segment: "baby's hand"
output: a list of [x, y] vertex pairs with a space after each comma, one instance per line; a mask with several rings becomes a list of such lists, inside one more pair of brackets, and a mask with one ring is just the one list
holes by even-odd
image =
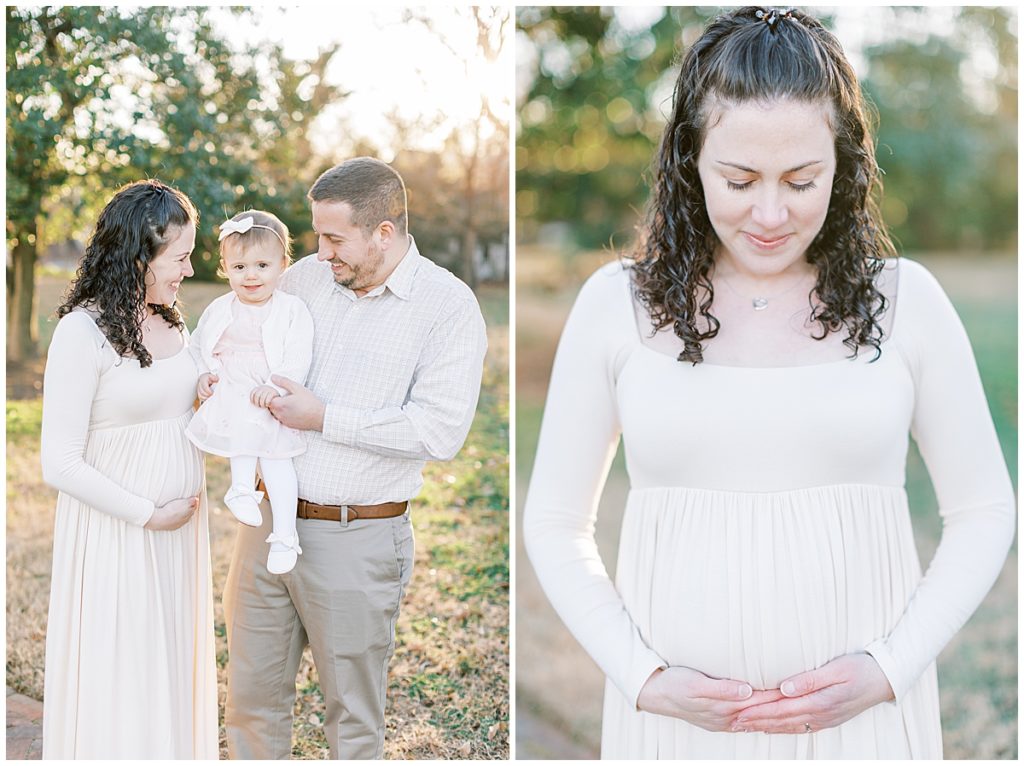
[[259, 407], [268, 408], [271, 401], [280, 395], [276, 389], [268, 385], [262, 385], [255, 388], [251, 391], [250, 398], [252, 404]]
[[215, 375], [211, 373], [202, 373], [199, 378], [197, 388], [197, 394], [200, 401], [204, 401], [212, 396], [213, 392], [213, 386], [218, 382], [219, 378]]

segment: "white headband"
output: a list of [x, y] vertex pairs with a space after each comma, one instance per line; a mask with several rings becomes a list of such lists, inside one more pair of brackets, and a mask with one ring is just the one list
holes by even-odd
[[223, 241], [228, 235], [236, 233], [241, 234], [245, 233], [254, 228], [259, 228], [271, 231], [279, 240], [287, 253], [287, 246], [281, 236], [276, 230], [269, 226], [254, 223], [254, 219], [250, 216], [236, 220], [227, 220], [219, 226], [220, 232], [218, 241]]

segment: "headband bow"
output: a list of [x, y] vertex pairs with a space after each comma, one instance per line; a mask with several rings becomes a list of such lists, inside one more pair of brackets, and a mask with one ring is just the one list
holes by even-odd
[[232, 220], [228, 220], [220, 225], [219, 241], [223, 241], [225, 237], [231, 234], [236, 233], [242, 234], [247, 232], [253, 228], [255, 220], [251, 217], [245, 217], [236, 221]]
[[222, 241], [228, 236], [235, 233], [242, 234], [246, 233], [254, 228], [265, 229], [272, 232], [279, 240], [287, 253], [287, 247], [281, 235], [272, 227], [254, 223], [253, 217], [247, 216], [236, 221], [230, 219], [219, 225], [220, 232], [218, 242]]

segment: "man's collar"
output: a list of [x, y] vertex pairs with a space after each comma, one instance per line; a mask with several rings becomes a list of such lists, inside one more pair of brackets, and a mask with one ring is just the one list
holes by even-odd
[[409, 247], [406, 253], [382, 286], [368, 295], [377, 294], [386, 288], [396, 295], [399, 299], [408, 300], [411, 296], [414, 276], [419, 267], [422, 257], [419, 252], [413, 236], [409, 234]]
[[[414, 276], [423, 258], [420, 254], [413, 237], [408, 234], [409, 244], [408, 249], [385, 282], [362, 296], [363, 298], [374, 297], [382, 294], [385, 290], [389, 290], [401, 299], [408, 300], [411, 296]], [[360, 299], [351, 289], [336, 283], [333, 287], [352, 300]], [[333, 274], [329, 274], [329, 275], [333, 282]]]

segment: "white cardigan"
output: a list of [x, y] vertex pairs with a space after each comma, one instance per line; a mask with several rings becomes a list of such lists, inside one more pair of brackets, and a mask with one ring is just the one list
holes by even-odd
[[[269, 313], [261, 327], [262, 341], [270, 372], [265, 382], [283, 394], [288, 392], [270, 382], [270, 375], [278, 375], [304, 384], [311, 365], [314, 327], [312, 317], [303, 300], [276, 289], [272, 296]], [[202, 371], [218, 374], [223, 366], [213, 353], [217, 343], [232, 321], [232, 307], [238, 299], [234, 292], [230, 292], [212, 301], [203, 313], [190, 342], [190, 351]]]

